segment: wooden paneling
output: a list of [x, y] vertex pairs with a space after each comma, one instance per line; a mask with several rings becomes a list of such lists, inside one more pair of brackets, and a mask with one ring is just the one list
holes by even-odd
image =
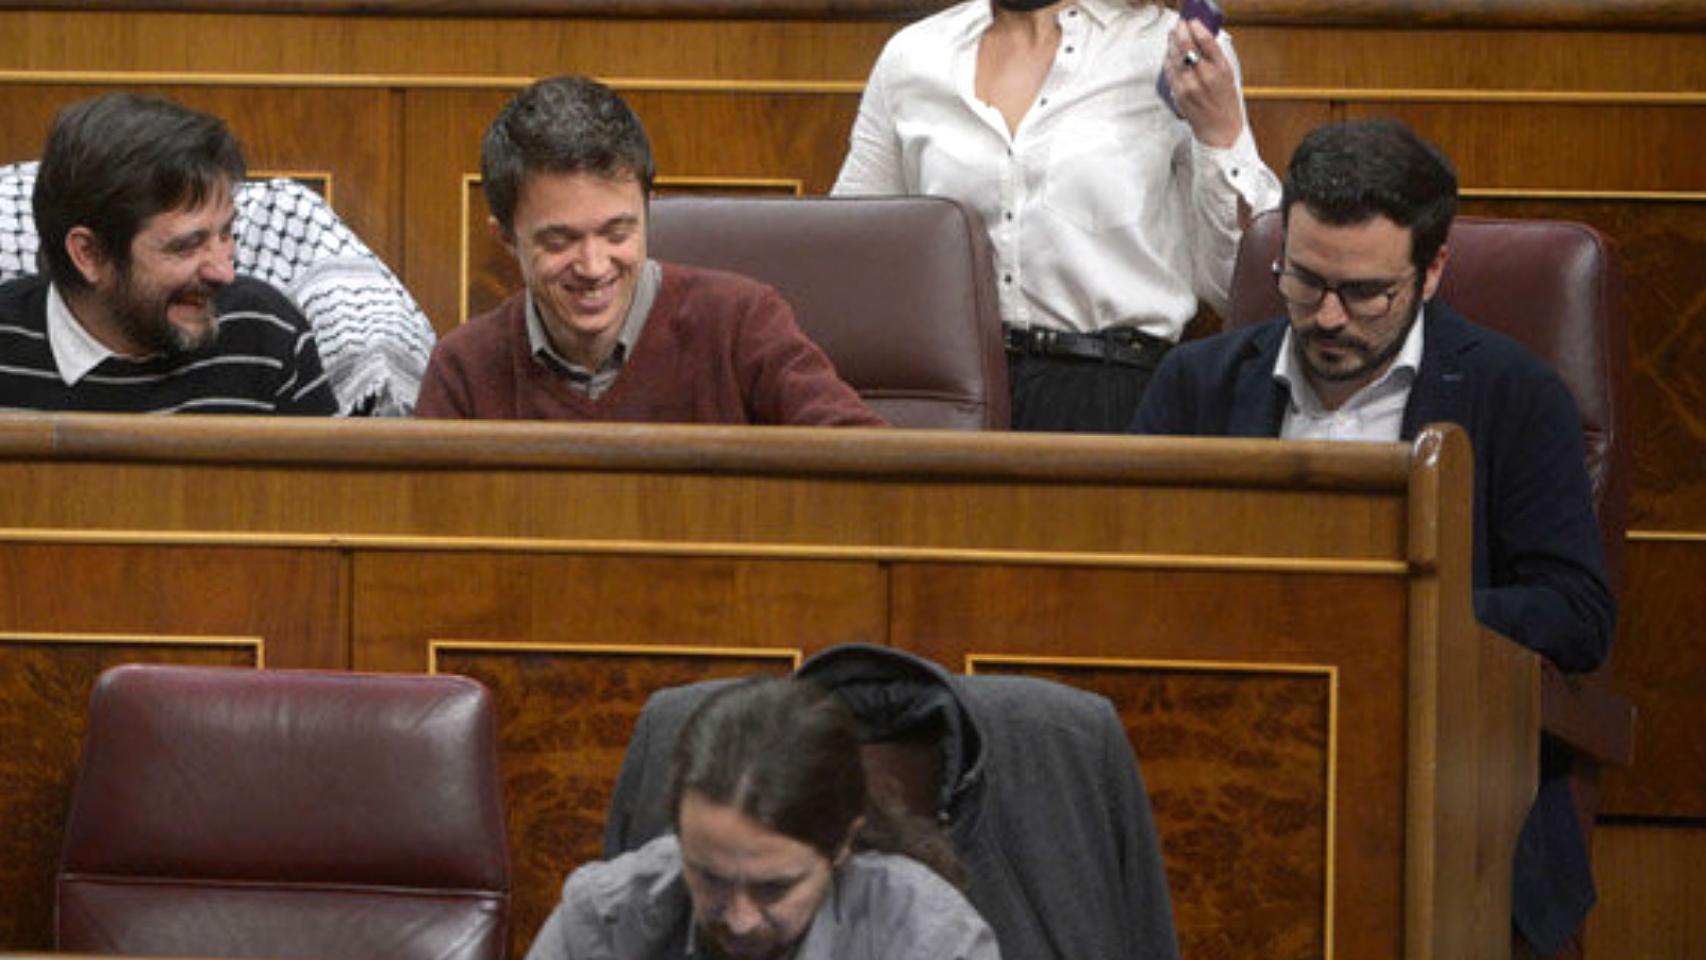
[[53, 945], [53, 878], [58, 865], [64, 820], [72, 788], [90, 692], [99, 673], [112, 665], [142, 662], [253, 666], [254, 648], [221, 640], [179, 637], [0, 634], [0, 743], [6, 744], [0, 758], [0, 821], [8, 825], [0, 835], [0, 889], [6, 890], [5, 907], [0, 913], [0, 944], [9, 949], [47, 949]]
[[[470, 550], [518, 549], [626, 555], [667, 535], [676, 554], [889, 560], [919, 558], [1175, 567], [1192, 565], [1403, 573], [1404, 504], [1377, 486], [1380, 471], [1405, 461], [1399, 445], [1285, 445], [1200, 439], [1183, 446], [1134, 439], [862, 431], [790, 428], [658, 427], [640, 431], [614, 424], [559, 425], [219, 418], [149, 420], [146, 434], [167, 447], [202, 450], [195, 462], [99, 462], [103, 451], [137, 450], [139, 427], [125, 417], [61, 415], [0, 421], [0, 442], [41, 451], [79, 452], [49, 470], [26, 460], [0, 461], [0, 528], [50, 529], [82, 537], [113, 529], [148, 539]], [[1115, 495], [1134, 483], [1155, 483], [1141, 498]], [[308, 473], [294, 468], [315, 457], [330, 465]], [[994, 470], [1012, 483], [980, 481], [983, 470]], [[930, 477], [927, 483], [888, 483], [895, 476]], [[741, 468], [697, 472], [719, 459]], [[379, 450], [388, 458], [354, 470]], [[67, 499], [68, 484], [88, 494]], [[35, 427], [55, 426], [38, 442]], [[816, 460], [800, 464], [801, 448]]]
[[[1347, 5], [1329, 0], [1247, 0], [1236, 9], [1236, 23], [1312, 23], [1324, 26], [1474, 27], [1500, 29], [1550, 27], [1578, 28], [1611, 26], [1616, 29], [1697, 29], [1703, 25], [1700, 11], [1683, 0], [1620, 0], [1612, 5], [1586, 0], [1508, 0], [1491, 7], [1473, 0], [1391, 0], [1387, 3]], [[656, 0], [584, 0], [573, 7], [578, 15], [620, 20], [671, 17], [727, 18], [904, 20], [926, 16], [952, 4], [951, 0]], [[560, 4], [548, 0], [244, 0], [242, 10], [261, 13], [380, 14], [400, 17], [421, 13], [438, 16], [548, 16], [561, 12]], [[234, 5], [228, 0], [113, 0], [92, 4], [76, 0], [0, 0], [0, 9], [104, 9], [120, 11], [227, 11]]]
[[1706, 190], [1693, 198], [1633, 200], [1602, 197], [1549, 198], [1514, 192], [1507, 196], [1471, 198], [1464, 203], [1466, 212], [1505, 217], [1575, 220], [1589, 223], [1617, 240], [1617, 252], [1627, 275], [1624, 296], [1629, 317], [1630, 375], [1636, 477], [1630, 505], [1630, 528], [1670, 530], [1706, 529], [1706, 421], [1699, 412], [1706, 408], [1706, 289], [1697, 270], [1684, 269], [1684, 265], [1706, 262]]
[[[1630, 525], [1638, 538], [1627, 544], [1618, 636], [1610, 667], [1614, 687], [1633, 701], [1637, 710], [1635, 766], [1606, 771], [1600, 812], [1613, 816], [1706, 818], [1706, 750], [1692, 732], [1706, 727], [1706, 707], [1695, 693], [1693, 680], [1706, 674], [1706, 648], [1693, 641], [1706, 617], [1706, 603], [1696, 585], [1706, 579], [1706, 539], [1646, 540], [1639, 531], [1706, 531], [1706, 421], [1700, 414], [1706, 402], [1706, 288], [1695, 265], [1706, 261], [1706, 192], [1694, 197], [1631, 199], [1592, 195], [1551, 198], [1512, 191], [1510, 195], [1470, 198], [1466, 211], [1498, 216], [1553, 218], [1588, 222], [1614, 238], [1626, 271], [1625, 300], [1630, 320], [1631, 389], [1635, 479], [1630, 506]], [[1631, 883], [1635, 873], [1618, 878]]]
[[[1322, 957], [1333, 922], [1328, 898], [1336, 882], [1322, 853], [1331, 848], [1336, 671], [1329, 668], [1288, 670], [1285, 664], [1238, 667], [1157, 663], [1058, 665], [1029, 665], [1022, 661], [992, 664], [999, 672], [1021, 672], [1100, 693], [1116, 703], [1146, 776], [1159, 785], [1149, 792], [1157, 825], [1165, 840], [1170, 892], [1179, 924], [1180, 953], [1187, 957], [1267, 957], [1286, 960]], [[1382, 824], [1391, 859], [1381, 865], [1378, 889], [1360, 885], [1349, 916], [1337, 918], [1339, 956], [1396, 954], [1398, 861], [1402, 844], [1395, 823]], [[1377, 931], [1357, 930], [1359, 916], [1376, 921]]]
[[[1406, 724], [1400, 690], [1407, 667], [1402, 647], [1379, 639], [1404, 634], [1402, 583], [1377, 578], [1203, 574], [1171, 572], [908, 566], [893, 574], [894, 643], [947, 659], [953, 648], [1022, 657], [1098, 649], [1107, 656], [1192, 664], [1212, 649], [1215, 659], [1249, 664], [1249, 674], [1161, 673], [1135, 665], [1090, 665], [1067, 671], [1024, 670], [1106, 693], [1120, 706], [1146, 775], [1164, 840], [1182, 945], [1186, 957], [1320, 956], [1328, 879], [1306, 867], [1303, 852], [1323, 850], [1327, 829], [1324, 758], [1328, 728], [1322, 715], [1308, 736], [1284, 738], [1302, 749], [1319, 744], [1318, 757], [1280, 774], [1273, 739], [1326, 708], [1323, 683], [1274, 675], [1286, 666], [1331, 669], [1355, 728], [1338, 729], [1340, 790], [1346, 795], [1387, 798], [1348, 806], [1338, 814], [1339, 869], [1333, 883], [1347, 894], [1337, 912], [1337, 956], [1393, 956], [1402, 904], [1403, 824], [1389, 815], [1403, 804], [1403, 757], [1382, 749]], [[1370, 641], [1351, 650], [1326, 641], [1337, 624], [1357, 622]]]
[[885, 39], [901, 25], [894, 21], [776, 21], [718, 18], [639, 21], [550, 16], [534, 18], [247, 15], [236, 13], [59, 12], [7, 10], [0, 13], [10, 43], [0, 53], [0, 70], [152, 71], [212, 74], [317, 74], [330, 79], [383, 75], [531, 78], [569, 72], [609, 77], [700, 77], [728, 79], [816, 81], [827, 77], [860, 84]]
[[1632, 698], [1638, 708], [1634, 767], [1605, 772], [1602, 813], [1647, 817], [1682, 817], [1697, 828], [1706, 822], [1706, 742], [1699, 733], [1706, 728], [1706, 698], [1701, 697], [1701, 681], [1706, 675], [1706, 656], [1701, 653], [1699, 638], [1706, 614], [1706, 539], [1680, 542], [1631, 542], [1626, 552], [1627, 584], [1623, 595], [1617, 643], [1612, 652], [1612, 672], [1618, 688]]
[[[406, 92], [403, 102], [404, 131], [407, 142], [418, 143], [429, 139], [439, 146], [431, 151], [412, 150], [407, 153], [403, 181], [403, 196], [412, 229], [405, 239], [404, 274], [414, 296], [440, 332], [450, 330], [462, 319], [464, 269], [470, 264], [479, 264], [478, 289], [496, 296], [498, 283], [484, 280], [487, 263], [492, 257], [489, 234], [478, 253], [467, 246], [473, 214], [466, 208], [468, 178], [479, 174], [480, 144], [485, 128], [515, 90], [447, 90]], [[485, 229], [483, 216], [471, 229]]]
[[1706, 830], [1695, 824], [1684, 826], [1613, 824], [1600, 826], [1594, 834], [1593, 855], [1600, 900], [1586, 928], [1586, 955], [1596, 958], [1640, 958], [1644, 960], [1693, 960], [1706, 955], [1706, 873], [1700, 866], [1706, 859]]
[[[0, 160], [34, 156], [51, 113], [74, 95], [114, 88], [155, 88], [226, 117], [247, 144], [254, 167], [330, 171], [337, 209], [398, 270], [441, 331], [455, 323], [463, 308], [464, 176], [476, 170], [479, 135], [500, 104], [528, 78], [573, 70], [611, 79], [630, 96], [657, 141], [661, 174], [798, 178], [808, 193], [826, 190], [838, 165], [862, 81], [882, 44], [900, 25], [863, 6], [814, 20], [664, 17], [614, 20], [584, 16], [397, 16], [1, 10]], [[1253, 0], [1230, 11], [1262, 154], [1277, 171], [1309, 127], [1333, 117], [1379, 113], [1406, 116], [1457, 159], [1466, 187], [1503, 189], [1516, 198], [1473, 199], [1467, 208], [1495, 214], [1561, 216], [1593, 222], [1618, 240], [1626, 261], [1633, 322], [1635, 460], [1634, 526], [1662, 535], [1706, 533], [1702, 367], [1701, 200], [1706, 184], [1706, 67], [1698, 11], [1660, 0], [1499, 4], [1444, 2], [1347, 7], [1306, 0]], [[1706, 807], [1706, 784], [1684, 735], [1703, 721], [1685, 678], [1705, 673], [1696, 600], [1701, 544], [1633, 543], [1614, 673], [1641, 708], [1636, 767], [1608, 774], [1605, 800], [1612, 811], [1697, 818]], [[147, 526], [195, 529], [197, 516], [237, 517], [248, 497], [265, 495], [255, 521], [310, 535], [353, 517], [367, 534], [409, 529], [424, 516], [440, 517], [423, 528], [452, 537], [479, 526], [479, 513], [525, 486], [519, 474], [473, 483], [334, 481], [346, 507], [304, 502], [297, 477], [260, 480], [234, 468], [204, 490], [181, 485]], [[1041, 491], [977, 496], [945, 480], [930, 494], [873, 508], [965, 531], [955, 549], [1027, 549], [1048, 533], [1061, 503]], [[577, 491], [569, 483], [527, 501], [503, 536], [562, 529], [561, 512], [576, 516]], [[159, 479], [133, 466], [87, 482], [103, 524], [130, 516], [124, 485]], [[5, 478], [20, 515], [73, 516], [51, 487], [12, 473]], [[621, 521], [643, 531], [642, 509], [701, 510], [704, 503], [660, 504], [658, 488], [640, 481]], [[876, 514], [823, 523], [812, 537], [883, 529]], [[1126, 533], [1166, 517], [1160, 502], [1155, 513], [1114, 522]], [[1658, 201], [1606, 195], [1606, 191], [1690, 192]], [[1519, 198], [1542, 189], [1602, 194], [1580, 199]], [[1104, 552], [1108, 540], [1084, 534], [1072, 549]], [[817, 505], [795, 502], [771, 516], [790, 517]], [[1287, 510], [1284, 499], [1268, 499], [1250, 509]], [[507, 289], [508, 276], [490, 272], [490, 291]], [[1639, 883], [1633, 870], [1610, 882]]]
[[598, 556], [521, 555], [490, 552], [462, 555], [406, 553], [363, 555], [356, 561], [354, 625], [357, 670], [422, 671], [430, 666], [430, 644], [435, 641], [708, 646], [726, 648], [768, 647], [809, 650], [844, 642], [883, 642], [886, 636], [885, 589], [875, 563], [773, 562], [648, 556], [645, 544], [635, 544], [634, 555]]
[[508, 813], [514, 891], [511, 907], [511, 957], [521, 957], [557, 901], [562, 879], [576, 866], [601, 857], [605, 814], [633, 724], [649, 694], [665, 687], [720, 677], [789, 672], [797, 665], [797, 654], [781, 648], [762, 652], [707, 643], [690, 648], [666, 649], [640, 646], [621, 651], [518, 643], [474, 648], [447, 648], [437, 657], [437, 671], [471, 675], [492, 690], [498, 711], [499, 756]]
[[[1468, 444], [1459, 431], [1427, 436], [1418, 446], [659, 426], [150, 419], [56, 415], [0, 420], [0, 539], [20, 550], [149, 555], [160, 568], [198, 555], [221, 563], [221, 577], [274, 583], [258, 568], [266, 558], [309, 556], [335, 571], [356, 669], [467, 671], [498, 690], [517, 865], [518, 948], [553, 901], [563, 871], [590, 854], [620, 745], [645, 693], [665, 682], [786, 661], [835, 642], [891, 643], [957, 666], [1015, 655], [1001, 667], [1066, 678], [1108, 693], [1138, 739], [1179, 890], [1178, 921], [1201, 959], [1243, 955], [1264, 936], [1288, 955], [1488, 955], [1507, 939], [1508, 856], [1534, 770], [1535, 660], [1473, 626], [1469, 603]], [[251, 630], [294, 609], [287, 598], [248, 594], [231, 615]], [[213, 577], [166, 583], [175, 604], [194, 605], [228, 584]], [[63, 577], [44, 556], [18, 562], [41, 578]], [[1052, 656], [1093, 663], [1082, 675]]]
[[[1392, 93], [1419, 90], [1450, 90], [1485, 97], [1507, 91], [1557, 93], [1587, 91], [1706, 92], [1706, 65], [1698, 54], [1700, 30], [1623, 31], [1613, 22], [1594, 30], [1507, 30], [1454, 26], [1426, 29], [1414, 22], [1390, 28], [1337, 28], [1312, 20], [1283, 25], [1243, 26], [1240, 21], [1243, 4], [1228, 4], [1231, 27], [1247, 85], [1261, 93], [1272, 87]], [[1628, 146], [1604, 144], [1608, 153]]]
[[0, 824], [0, 888], [6, 891], [6, 908], [0, 911], [0, 946], [45, 948], [51, 945], [52, 878], [90, 690], [101, 669], [129, 661], [245, 665], [347, 667], [343, 581], [339, 559], [274, 550], [244, 551], [0, 543], [0, 745]]
[[37, 631], [86, 634], [196, 635], [256, 637], [261, 642], [264, 665], [271, 667], [340, 669], [349, 667], [347, 587], [344, 561], [333, 554], [277, 549], [229, 549], [183, 546], [167, 550], [147, 546], [63, 545], [3, 542], [0, 553], [0, 631], [31, 633]]
[[[843, 642], [882, 642], [886, 635], [885, 589], [875, 563], [756, 562], [658, 557], [521, 556], [490, 553], [451, 555], [401, 553], [356, 558], [354, 626], [357, 669], [452, 672], [471, 675], [493, 687], [499, 709], [499, 737], [515, 873], [511, 955], [520, 958], [551, 908], [566, 872], [601, 853], [603, 819], [624, 747], [646, 696], [664, 686], [717, 676], [792, 669], [800, 652]], [[584, 648], [589, 645], [624, 646], [626, 653]]]
[[[1504, 103], [1352, 103], [1346, 108], [1347, 117], [1388, 116], [1398, 117], [1439, 145], [1451, 157], [1464, 187], [1519, 187], [1525, 189], [1706, 190], [1706, 164], [1700, 163], [1701, 120], [1706, 114], [1706, 104], [1689, 107], [1614, 105], [1557, 105], [1530, 102]], [[1639, 145], [1638, 149], [1578, 149], [1576, 145], [1608, 144]]]
[[388, 263], [400, 266], [401, 192], [400, 122], [392, 94], [382, 89], [269, 88], [191, 85], [152, 85], [138, 83], [119, 86], [38, 84], [10, 87], [0, 109], [0, 162], [37, 158], [54, 116], [62, 107], [82, 99], [118, 89], [162, 95], [223, 118], [241, 142], [252, 170], [323, 173], [330, 177], [334, 206], [342, 218]]

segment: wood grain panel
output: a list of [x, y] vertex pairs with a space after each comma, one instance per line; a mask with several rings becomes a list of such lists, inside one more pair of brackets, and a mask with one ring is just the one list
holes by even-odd
[[1291, 673], [1252, 669], [1095, 665], [1076, 667], [1029, 666], [1021, 662], [980, 666], [978, 672], [1016, 672], [1060, 682], [1106, 696], [1118, 706], [1127, 734], [1139, 754], [1156, 820], [1163, 836], [1170, 892], [1180, 923], [1180, 954], [1193, 958], [1262, 956], [1276, 960], [1303, 960], [1325, 956], [1329, 881], [1326, 868], [1333, 677], [1330, 671]]
[[[1359, 578], [980, 567], [896, 566], [892, 585], [893, 643], [952, 663], [956, 654], [1056, 655], [1196, 661], [1212, 648], [1215, 659], [1252, 663], [1331, 664], [1339, 669], [1342, 713], [1359, 719], [1341, 732], [1339, 782], [1342, 793], [1365, 799], [1338, 814], [1336, 886], [1346, 892], [1335, 912], [1335, 957], [1398, 957], [1402, 893], [1404, 757], [1385, 746], [1403, 738], [1406, 662], [1403, 582]], [[1295, 851], [1309, 842], [1296, 799], [1276, 806], [1274, 820], [1256, 816], [1255, 799], [1226, 784], [1204, 783], [1189, 765], [1175, 762], [1178, 735], [1164, 725], [1152, 732], [1144, 714], [1168, 702], [1135, 689], [1105, 689], [1126, 719], [1152, 795], [1167, 798], [1156, 805], [1181, 939], [1197, 948], [1194, 957], [1246, 956], [1253, 944], [1284, 943], [1289, 955], [1302, 955], [1321, 940], [1322, 911], [1294, 909], [1310, 884]], [[1245, 859], [1199, 859], [1182, 856], [1206, 841], [1197, 813], [1236, 808], [1242, 800], [1251, 814], [1241, 837], [1215, 841], [1244, 844]], [[1348, 622], [1360, 624], [1368, 640], [1356, 650], [1336, 650], [1328, 638]], [[1223, 895], [1261, 885], [1240, 910]], [[1073, 683], [1105, 684], [1105, 675], [1084, 670]], [[1228, 724], [1218, 734], [1235, 742], [1239, 728]], [[1261, 712], [1259, 695], [1249, 709]]]
[[1610, 666], [1616, 689], [1632, 699], [1637, 709], [1635, 762], [1631, 768], [1605, 771], [1600, 814], [1706, 819], [1706, 744], [1699, 732], [1706, 729], [1706, 700], [1700, 696], [1701, 679], [1706, 676], [1706, 653], [1700, 642], [1701, 624], [1706, 622], [1706, 542], [1633, 542], [1626, 547], [1627, 581], [1622, 601], [1619, 631]]
[[1228, 4], [1228, 13], [1248, 87], [1403, 89], [1454, 90], [1474, 94], [1497, 90], [1562, 91], [1706, 91], [1706, 64], [1699, 55], [1699, 31], [1619, 31], [1615, 23], [1598, 30], [1510, 30], [1446, 27], [1429, 29], [1413, 22], [1397, 28], [1337, 28], [1313, 21], [1258, 26], [1241, 23], [1244, 4]]
[[[170, 642], [152, 642], [146, 637], [108, 639], [0, 633], [0, 745], [0, 824], [0, 890], [5, 890], [5, 909], [0, 910], [0, 949], [48, 949], [52, 947], [53, 885], [90, 692], [101, 670], [124, 663], [185, 663], [211, 665], [254, 666], [253, 647], [216, 641], [200, 642], [189, 636], [172, 637]], [[16, 592], [19, 581], [0, 575], [10, 594]], [[0, 568], [11, 558], [0, 548]]]
[[632, 728], [649, 694], [665, 687], [721, 677], [788, 673], [796, 664], [792, 652], [780, 648], [770, 655], [723, 651], [711, 646], [688, 650], [621, 653], [529, 648], [524, 644], [510, 650], [485, 649], [447, 650], [439, 658], [437, 671], [471, 675], [494, 692], [512, 865], [511, 956], [521, 958], [558, 899], [562, 881], [577, 865], [601, 858], [605, 814]]
[[248, 88], [229, 86], [121, 84], [83, 85], [33, 84], [9, 87], [0, 107], [0, 162], [38, 158], [54, 115], [64, 106], [89, 97], [118, 90], [158, 94], [224, 119], [243, 145], [250, 168], [257, 170], [325, 172], [331, 176], [333, 206], [349, 226], [383, 259], [393, 266], [400, 264], [401, 188], [400, 126], [392, 92], [381, 89]]
[[7, 908], [0, 911], [0, 949], [51, 946], [51, 878], [57, 861], [65, 808], [90, 688], [101, 669], [129, 661], [255, 665], [257, 650], [251, 643], [196, 638], [258, 637], [268, 666], [348, 668], [341, 559], [293, 551], [4, 544], [0, 547], [0, 672], [0, 823], [0, 889], [7, 891]]
[[[487, 126], [515, 91], [507, 90], [415, 90], [404, 93], [402, 106], [405, 153], [403, 176], [403, 202], [409, 213], [410, 232], [404, 239], [404, 281], [440, 334], [454, 328], [461, 316], [463, 266], [470, 254], [463, 246], [466, 236], [463, 226], [472, 218], [464, 206], [467, 179], [479, 173], [480, 142]], [[433, 144], [431, 149], [415, 149], [415, 144]]]
[[1252, 100], [1247, 103], [1247, 113], [1252, 132], [1263, 160], [1277, 175], [1283, 177], [1285, 167], [1297, 145], [1310, 130], [1334, 119], [1332, 105], [1322, 100]]
[[359, 556], [356, 560], [354, 625], [357, 669], [415, 671], [427, 669], [431, 640], [484, 640], [523, 643], [601, 643], [813, 650], [843, 642], [884, 642], [884, 589], [875, 564], [709, 560], [633, 557], [396, 554]]
[[279, 668], [346, 669], [350, 666], [347, 631], [347, 597], [343, 557], [328, 551], [191, 547], [0, 544], [0, 631], [142, 634], [208, 634], [261, 637], [266, 667]]
[[1394, 116], [1404, 120], [1424, 136], [1434, 141], [1452, 158], [1463, 186], [1628, 190], [1706, 190], [1706, 165], [1700, 162], [1706, 107], [1575, 106], [1528, 103], [1350, 103], [1344, 108], [1347, 117]]
[[[1348, 5], [1322, 0], [1249, 0], [1238, 7], [1239, 22], [1310, 22], [1326, 24], [1475, 25], [1501, 28], [1542, 26], [1685, 29], [1702, 25], [1700, 11], [1676, 0], [1622, 0], [1611, 6], [1591, 0], [1514, 0], [1491, 7], [1468, 0], [1394, 0], [1388, 3]], [[574, 7], [581, 14], [615, 18], [687, 17], [862, 19], [897, 20], [925, 16], [947, 5], [951, 0], [690, 0], [585, 0]], [[313, 12], [339, 14], [524, 16], [555, 13], [561, 8], [551, 0], [465, 0], [447, 3], [442, 0], [248, 0], [242, 9], [271, 13]], [[221, 0], [109, 0], [94, 7], [115, 10], [228, 10], [230, 4]], [[80, 0], [0, 0], [0, 8], [50, 9], [87, 8]]]
[[[1156, 565], [1306, 565], [1341, 560], [1379, 575], [1393, 573], [1403, 533], [1399, 505], [1376, 494], [1232, 489], [1205, 491], [1157, 488], [1142, 497], [1120, 496], [1121, 484], [1107, 483], [1102, 500], [1070, 487], [943, 482], [927, 484], [872, 484], [860, 496], [846, 496], [852, 482], [768, 476], [661, 475], [644, 471], [535, 473], [518, 469], [393, 475], [380, 471], [329, 471], [317, 474], [311, 491], [290, 473], [218, 466], [59, 463], [51, 466], [0, 464], [0, 485], [13, 494], [0, 504], [0, 527], [136, 531], [144, 540], [174, 531], [246, 541], [268, 534], [301, 535], [328, 544], [357, 535], [400, 536], [451, 549], [535, 547], [621, 554], [678, 544], [699, 550], [881, 558], [913, 548], [930, 551], [1046, 551], [1063, 562], [1108, 563], [1123, 557]], [[71, 505], [59, 494], [67, 483], [113, 496], [146, 484], [156, 492], [146, 501], [100, 498]], [[1307, 527], [1286, 520], [1317, 497], [1335, 504]], [[875, 431], [859, 443], [877, 448], [888, 434]]]
[[1625, 301], [1630, 320], [1631, 388], [1635, 475], [1630, 507], [1630, 528], [1706, 531], [1706, 415], [1706, 284], [1702, 283], [1697, 265], [1706, 261], [1706, 194], [1694, 199], [1626, 200], [1588, 196], [1577, 198], [1478, 197], [1465, 201], [1466, 212], [1505, 217], [1562, 219], [1588, 222], [1614, 239], [1625, 274]]
[[1696, 960], [1706, 954], [1706, 873], [1700, 866], [1706, 859], [1706, 828], [1697, 823], [1684, 826], [1603, 824], [1594, 832], [1593, 855], [1600, 900], [1587, 923], [1585, 938], [1586, 955], [1593, 958], [1642, 958], [1646, 960]]
[[609, 77], [693, 77], [722, 79], [863, 81], [884, 40], [902, 25], [895, 21], [789, 21], [719, 17], [647, 21], [562, 16], [559, 8], [534, 18], [257, 15], [226, 13], [0, 11], [0, 27], [12, 41], [0, 50], [0, 70], [187, 71], [211, 74], [295, 74], [358, 78], [378, 74], [426, 77], [529, 78], [572, 72]]

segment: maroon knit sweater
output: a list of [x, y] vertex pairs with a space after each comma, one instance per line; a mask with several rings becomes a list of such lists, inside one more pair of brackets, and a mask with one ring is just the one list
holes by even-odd
[[885, 425], [837, 375], [829, 359], [796, 326], [791, 310], [774, 289], [739, 275], [674, 264], [663, 264], [661, 285], [644, 329], [612, 386], [595, 400], [575, 390], [530, 356], [523, 293], [447, 334], [436, 347], [423, 380], [415, 412], [418, 417], [701, 423], [879, 426]]

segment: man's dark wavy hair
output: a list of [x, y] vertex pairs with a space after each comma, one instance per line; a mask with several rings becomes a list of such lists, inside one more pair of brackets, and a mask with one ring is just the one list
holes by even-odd
[[1449, 158], [1398, 120], [1374, 119], [1329, 124], [1310, 131], [1292, 156], [1283, 187], [1282, 216], [1288, 226], [1293, 205], [1302, 202], [1316, 219], [1335, 226], [1359, 225], [1381, 214], [1411, 232], [1411, 259], [1419, 273], [1426, 270], [1447, 238], [1457, 204], [1457, 176]]
[[159, 213], [199, 206], [223, 190], [234, 189], [246, 173], [241, 146], [221, 120], [156, 96], [115, 92], [73, 104], [60, 111], [50, 131], [37, 172], [32, 207], [40, 242], [38, 268], [61, 288], [78, 289], [89, 285], [66, 251], [65, 237], [76, 226], [88, 227], [97, 238], [104, 253], [120, 270], [129, 269], [132, 241], [148, 220]]
[[585, 173], [613, 179], [632, 176], [638, 179], [644, 196], [650, 196], [656, 172], [649, 140], [637, 116], [613, 90], [587, 77], [563, 76], [538, 81], [522, 91], [503, 108], [484, 134], [481, 158], [482, 180], [490, 211], [506, 234], [513, 235], [514, 211], [527, 176], [537, 173]]

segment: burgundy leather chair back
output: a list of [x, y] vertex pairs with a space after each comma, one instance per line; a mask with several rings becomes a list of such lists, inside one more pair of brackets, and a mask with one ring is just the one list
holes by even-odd
[[[1589, 226], [1570, 222], [1457, 217], [1448, 241], [1450, 254], [1436, 295], [1469, 319], [1517, 340], [1556, 369], [1573, 395], [1583, 421], [1586, 456], [1613, 585], [1619, 582], [1629, 489], [1632, 478], [1628, 409], [1626, 322], [1623, 303], [1621, 271], [1609, 241]], [[1271, 265], [1281, 252], [1284, 231], [1278, 211], [1258, 216], [1240, 244], [1227, 329], [1244, 326], [1282, 315], [1285, 308], [1272, 280]]]
[[133, 665], [107, 670], [96, 684], [57, 877], [56, 948], [67, 952], [328, 960], [503, 960], [507, 945], [510, 876], [490, 697], [478, 683], [454, 676], [376, 675]]
[[1004, 430], [1009, 424], [1006, 362], [987, 235], [975, 212], [942, 198], [735, 198], [661, 197], [651, 204], [649, 246], [655, 258], [742, 273], [771, 285], [789, 302], [803, 331], [827, 353], [842, 378], [856, 388], [872, 409], [897, 427]]

